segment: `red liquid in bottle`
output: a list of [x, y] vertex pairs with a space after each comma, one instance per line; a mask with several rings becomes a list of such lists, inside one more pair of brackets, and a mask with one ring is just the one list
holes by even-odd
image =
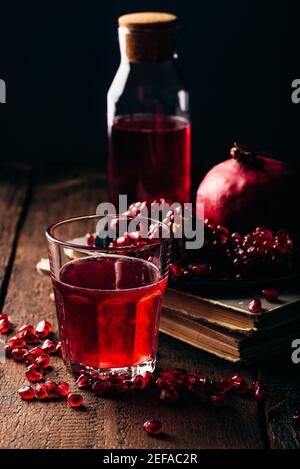
[[110, 200], [116, 205], [119, 194], [127, 194], [129, 203], [146, 200], [151, 201], [162, 197], [172, 202], [189, 202], [190, 198], [190, 141], [191, 133], [190, 124], [186, 119], [176, 116], [166, 117], [139, 115], [116, 117], [112, 126], [110, 134], [109, 181]]
[[158, 272], [154, 266], [142, 260], [100, 256], [86, 258], [70, 262], [63, 267], [60, 273], [60, 282], [53, 278], [53, 285], [54, 289], [64, 357], [66, 361], [74, 366], [81, 365], [96, 368], [120, 368], [136, 365], [146, 361], [151, 361], [156, 354], [161, 300], [168, 278], [161, 280]]

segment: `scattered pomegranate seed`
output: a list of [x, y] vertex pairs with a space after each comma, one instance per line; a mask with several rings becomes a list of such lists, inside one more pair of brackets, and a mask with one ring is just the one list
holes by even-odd
[[148, 386], [152, 381], [154, 376], [153, 373], [152, 373], [148, 371], [146, 371], [144, 377], [146, 379], [147, 383]]
[[51, 354], [55, 353], [56, 349], [57, 343], [51, 340], [47, 339], [46, 339], [41, 347], [43, 351], [47, 354]]
[[184, 268], [181, 266], [177, 264], [170, 264], [169, 270], [171, 277], [178, 278], [184, 275]]
[[35, 344], [39, 343], [39, 339], [36, 334], [31, 333], [31, 331], [27, 330], [26, 332], [25, 330], [23, 337], [26, 342], [26, 343], [31, 344]]
[[83, 397], [79, 394], [72, 393], [68, 395], [67, 400], [68, 404], [72, 407], [80, 407], [83, 403]]
[[90, 387], [91, 383], [91, 376], [89, 375], [83, 374], [81, 375], [80, 375], [76, 382], [78, 388], [86, 388]]
[[27, 379], [31, 382], [37, 382], [42, 380], [43, 378], [43, 368], [38, 365], [34, 364], [31, 364], [27, 369], [26, 374], [25, 372]]
[[178, 392], [176, 388], [172, 387], [167, 388], [169, 389], [165, 389], [161, 390], [160, 399], [162, 402], [168, 405], [172, 405], [178, 402], [180, 398], [179, 392]]
[[10, 321], [4, 318], [5, 319], [0, 319], [0, 333], [4, 333], [4, 334], [8, 332], [12, 329], [12, 325]]
[[59, 341], [56, 346], [55, 352], [57, 356], [58, 355], [60, 357], [62, 357], [62, 348], [61, 341]]
[[2, 319], [10, 321], [10, 316], [7, 314], [4, 313], [0, 314], [0, 320], [2, 320]]
[[60, 397], [65, 397], [69, 394], [70, 388], [68, 383], [64, 382], [60, 382], [58, 383], [57, 384], [57, 391]]
[[219, 407], [224, 407], [228, 405], [229, 403], [229, 401], [226, 395], [224, 394], [220, 394], [216, 395], [212, 395], [211, 397], [211, 401], [214, 406]]
[[10, 358], [11, 357], [12, 349], [13, 351], [12, 347], [7, 344], [5, 346], [5, 353], [6, 357]]
[[17, 336], [20, 338], [24, 338], [24, 335], [26, 331], [30, 331], [33, 334], [35, 334], [35, 330], [33, 326], [29, 324], [24, 324], [26, 325], [21, 326], [18, 330]]
[[45, 353], [40, 346], [39, 346], [32, 348], [30, 351], [30, 352], [35, 358], [45, 355]]
[[41, 321], [37, 324], [36, 329], [36, 335], [41, 338], [46, 338], [50, 333], [52, 329], [52, 326], [50, 322], [46, 321]]
[[267, 301], [271, 302], [271, 303], [279, 301], [278, 300], [279, 294], [277, 290], [263, 289], [262, 292], [263, 296], [267, 299]]
[[221, 380], [220, 382], [224, 387], [227, 392], [231, 390], [232, 388], [232, 382], [231, 378], [227, 377], [228, 376], [224, 376]]
[[48, 396], [47, 388], [45, 384], [43, 383], [39, 383], [36, 385], [35, 392], [35, 396], [39, 399], [46, 399]]
[[246, 382], [243, 377], [239, 375], [236, 375], [232, 377], [232, 388], [236, 393], [240, 395], [244, 395], [247, 394], [248, 390], [248, 387]]
[[34, 363], [35, 363], [35, 359], [34, 355], [27, 351], [28, 352], [24, 355], [23, 360], [26, 365], [29, 366]]
[[167, 389], [171, 386], [172, 386], [173, 381], [169, 379], [159, 378], [158, 378], [155, 383], [157, 388], [160, 390]]
[[12, 350], [11, 355], [12, 358], [18, 361], [23, 361], [24, 357], [28, 352], [26, 348], [16, 348]]
[[93, 383], [92, 388], [93, 392], [98, 396], [100, 396], [107, 392], [110, 389], [111, 385], [110, 381], [108, 380], [98, 380]]
[[296, 412], [292, 417], [292, 421], [295, 425], [299, 426], [297, 425], [300, 425], [300, 413], [298, 412]]
[[265, 398], [265, 393], [261, 388], [257, 388], [254, 393], [254, 395], [255, 399], [259, 401], [263, 401]]
[[134, 380], [133, 383], [133, 388], [136, 389], [141, 389], [141, 390], [146, 388], [148, 383], [145, 377], [141, 375], [137, 375]]
[[162, 433], [162, 425], [160, 421], [153, 419], [144, 423], [143, 428], [145, 432], [151, 435], [158, 435]]
[[47, 380], [45, 383], [45, 384], [49, 398], [54, 398], [58, 397], [59, 394], [58, 389], [58, 385], [54, 382], [50, 380]]
[[50, 364], [50, 359], [48, 355], [42, 355], [44, 356], [39, 356], [35, 359], [35, 363], [38, 365], [39, 365], [44, 368], [48, 367]]
[[25, 340], [19, 338], [15, 336], [10, 339], [9, 338], [8, 344], [10, 347], [15, 348], [24, 348], [26, 347], [26, 343]]
[[249, 302], [248, 308], [250, 312], [255, 313], [253, 314], [262, 313], [264, 311], [261, 304], [261, 300], [257, 298], [255, 298]]
[[161, 378], [166, 379], [172, 380], [174, 379], [174, 375], [173, 371], [169, 370], [164, 370], [160, 372], [160, 374]]
[[197, 277], [202, 277], [207, 275], [209, 271], [209, 266], [206, 264], [191, 264], [189, 267], [190, 270], [193, 275]]
[[254, 393], [257, 389], [258, 389], [262, 387], [262, 382], [259, 380], [254, 380], [253, 382], [252, 380], [252, 384], [251, 386]]
[[86, 234], [86, 239], [87, 245], [91, 247], [94, 246], [95, 239], [93, 234], [89, 233]]
[[33, 388], [29, 386], [25, 386], [25, 387], [18, 389], [18, 393], [22, 399], [27, 400], [31, 400], [35, 398], [35, 392]]

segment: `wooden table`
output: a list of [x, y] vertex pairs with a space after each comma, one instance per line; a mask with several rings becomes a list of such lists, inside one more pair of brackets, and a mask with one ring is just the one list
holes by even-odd
[[[83, 392], [86, 406], [82, 411], [73, 410], [63, 401], [23, 402], [15, 391], [26, 382], [23, 366], [10, 359], [0, 365], [0, 448], [129, 448], [166, 449], [177, 448], [300, 448], [300, 429], [295, 427], [290, 420], [299, 402], [300, 381], [299, 377], [300, 365], [292, 365], [290, 357], [247, 369], [228, 363], [161, 334], [159, 349], [159, 364], [163, 367], [183, 367], [193, 371], [200, 370], [214, 378], [241, 373], [250, 381], [254, 377], [260, 377], [270, 389], [270, 395], [265, 403], [259, 403], [249, 398], [233, 397], [229, 408], [223, 410], [204, 405], [186, 402], [175, 408], [166, 407], [157, 400], [151, 391], [128, 394], [118, 398], [98, 398], [89, 392]], [[45, 229], [52, 222], [67, 217], [95, 213], [97, 203], [105, 198], [105, 179], [96, 168], [44, 168], [35, 171], [27, 168], [1, 168], [0, 181], [0, 297], [1, 309], [11, 315], [14, 324], [35, 323], [42, 319], [49, 319], [56, 326], [55, 307], [50, 298], [51, 287], [49, 278], [36, 274], [35, 263], [46, 254]], [[147, 436], [142, 430], [143, 423], [150, 418], [158, 418], [163, 422], [166, 433], [164, 438], [157, 439]], [[76, 389], [74, 378], [67, 371], [61, 359], [53, 358], [54, 367], [49, 375], [50, 379], [68, 381]]]

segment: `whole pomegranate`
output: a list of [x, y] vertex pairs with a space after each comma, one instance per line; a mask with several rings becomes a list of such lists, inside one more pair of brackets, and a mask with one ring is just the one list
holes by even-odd
[[[269, 158], [255, 155], [246, 146], [235, 143], [230, 152], [231, 158], [213, 167], [204, 178], [197, 191], [197, 203], [204, 203], [204, 217], [215, 223], [225, 226], [231, 230], [246, 233], [261, 225], [266, 226], [271, 229], [288, 229], [293, 233], [298, 233], [297, 226], [296, 206], [299, 202], [300, 186], [292, 169], [287, 163]], [[198, 217], [201, 213], [197, 209]]]

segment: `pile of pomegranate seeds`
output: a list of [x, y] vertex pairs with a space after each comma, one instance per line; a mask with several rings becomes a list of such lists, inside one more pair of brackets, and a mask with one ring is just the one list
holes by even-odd
[[[174, 264], [170, 271], [171, 275], [175, 279], [184, 276], [191, 278], [219, 278], [236, 279], [278, 275], [291, 271], [295, 264], [296, 260], [295, 251], [291, 237], [287, 231], [283, 230], [275, 232], [264, 227], [257, 227], [254, 231], [243, 236], [238, 233], [231, 233], [226, 227], [213, 224], [209, 220], [205, 220], [204, 231], [204, 245], [202, 249], [195, 251], [182, 253], [181, 259]], [[277, 300], [269, 290], [265, 290], [265, 297], [270, 301]]]

